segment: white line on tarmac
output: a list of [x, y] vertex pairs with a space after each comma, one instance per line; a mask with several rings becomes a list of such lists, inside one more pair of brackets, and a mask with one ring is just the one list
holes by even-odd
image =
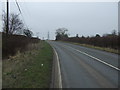
[[[120, 71], [120, 69], [104, 61], [93, 56], [81, 51], [76, 49], [69, 46], [66, 47], [69, 47], [85, 55], [94, 59], [95, 60], [96, 60], [110, 67], [115, 69], [116, 70]], [[62, 45], [65, 46], [67, 45]]]
[[61, 72], [59, 59], [58, 55], [54, 47], [53, 48], [53, 49], [56, 55], [57, 59], [58, 69], [59, 81], [59, 88], [62, 88], [62, 83]]

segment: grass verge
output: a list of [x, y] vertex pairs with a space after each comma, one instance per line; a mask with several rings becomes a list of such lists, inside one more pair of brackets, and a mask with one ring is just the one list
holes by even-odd
[[18, 51], [17, 55], [14, 56], [7, 60], [3, 60], [3, 88], [49, 88], [51, 79], [52, 65], [53, 55], [53, 51], [50, 45], [47, 43], [43, 41], [40, 41], [40, 43], [31, 45], [29, 46], [30, 50], [23, 53], [19, 53]]
[[76, 43], [72, 42], [64, 41], [62, 42], [72, 43], [73, 44], [82, 46], [90, 48], [96, 49], [109, 52], [111, 53], [120, 54], [120, 52], [117, 50], [111, 48], [101, 47], [91, 45], [85, 44]]

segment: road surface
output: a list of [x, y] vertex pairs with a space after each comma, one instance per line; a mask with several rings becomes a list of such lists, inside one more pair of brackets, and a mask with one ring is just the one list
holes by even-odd
[[58, 55], [60, 62], [61, 73], [62, 81], [62, 87], [65, 88], [117, 88], [118, 86], [118, 72], [120, 72], [119, 68], [118, 67], [118, 55], [116, 54], [110, 53], [103, 51], [98, 50], [84, 47], [77, 45], [67, 43], [51, 41], [48, 41], [48, 43], [50, 43], [52, 47], [54, 47]]

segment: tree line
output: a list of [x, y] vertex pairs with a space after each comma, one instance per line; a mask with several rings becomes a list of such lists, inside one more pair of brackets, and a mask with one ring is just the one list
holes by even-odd
[[64, 28], [65, 29], [61, 28], [60, 28], [56, 30], [56, 40], [60, 40], [65, 41], [74, 42], [82, 44], [87, 44], [95, 46], [106, 47], [108, 48], [119, 49], [120, 44], [119, 43], [118, 41], [120, 40], [120, 32], [118, 32], [115, 30], [112, 31], [111, 34], [105, 34], [101, 36], [98, 34], [94, 35], [96, 36], [90, 36], [92, 37], [88, 36], [87, 37], [83, 36], [79, 37], [77, 33], [75, 37], [68, 37], [69, 35], [67, 33], [68, 30]]

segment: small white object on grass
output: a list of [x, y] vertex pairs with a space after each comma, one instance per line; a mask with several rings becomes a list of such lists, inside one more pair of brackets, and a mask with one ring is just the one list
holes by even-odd
[[27, 69], [24, 70], [27, 71]]
[[40, 65], [43, 66], [43, 64]]

